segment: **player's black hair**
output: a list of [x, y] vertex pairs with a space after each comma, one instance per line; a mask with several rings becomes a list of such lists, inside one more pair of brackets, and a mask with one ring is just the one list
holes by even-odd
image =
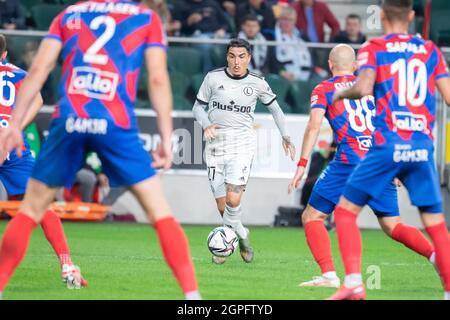
[[409, 13], [413, 8], [413, 5], [412, 0], [383, 0], [383, 2], [382, 7], [386, 17], [389, 21], [406, 21]]
[[227, 48], [227, 54], [230, 48], [245, 48], [250, 55], [251, 55], [251, 46], [249, 42], [247, 40], [239, 38], [235, 38], [237, 39], [233, 39], [228, 43]]
[[241, 26], [247, 22], [248, 21], [253, 21], [258, 23], [259, 25], [260, 23], [257, 16], [253, 14], [248, 14], [246, 15], [245, 15], [241, 22]]
[[2, 55], [6, 50], [6, 37], [2, 34], [0, 34], [0, 55]]

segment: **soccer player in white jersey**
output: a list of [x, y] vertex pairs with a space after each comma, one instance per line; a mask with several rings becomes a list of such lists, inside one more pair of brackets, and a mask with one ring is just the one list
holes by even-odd
[[[284, 115], [276, 100], [276, 96], [264, 78], [248, 70], [248, 66], [251, 59], [251, 48], [249, 43], [242, 39], [234, 39], [229, 42], [226, 53], [228, 66], [208, 72], [199, 90], [193, 110], [196, 119], [203, 127], [206, 140], [205, 155], [209, 179], [212, 191], [216, 200], [218, 209], [223, 218], [224, 225], [233, 229], [239, 238], [239, 246], [241, 257], [245, 262], [250, 263], [253, 259], [253, 250], [249, 241], [249, 230], [243, 226], [241, 220], [242, 214], [241, 199], [248, 180], [256, 147], [256, 134], [253, 128], [255, 106], [258, 100], [267, 106], [273, 117], [281, 135], [283, 147], [287, 156], [289, 153], [293, 161], [295, 154], [295, 148], [286, 132]], [[225, 263], [225, 258], [213, 256], [213, 262], [217, 264]]]

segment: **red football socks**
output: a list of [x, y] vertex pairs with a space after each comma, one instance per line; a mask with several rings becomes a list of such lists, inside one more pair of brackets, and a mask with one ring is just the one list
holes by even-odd
[[35, 221], [23, 213], [18, 213], [8, 224], [3, 237], [0, 249], [0, 292], [2, 292], [13, 273], [25, 255], [32, 232], [37, 225]]
[[188, 293], [197, 291], [198, 289], [194, 268], [191, 258], [188, 242], [185, 234], [183, 230], [173, 217], [168, 217], [155, 222], [154, 226], [157, 232], [159, 239], [161, 248], [165, 258], [169, 266], [172, 270], [179, 283], [180, 286], [185, 294]]
[[47, 210], [45, 214], [41, 223], [41, 226], [48, 241], [50, 243], [59, 259], [61, 265], [66, 264], [72, 265], [68, 246], [63, 227], [60, 219], [54, 211]]
[[320, 267], [322, 274], [328, 272], [335, 271], [331, 250], [331, 244], [330, 237], [323, 222], [323, 221], [309, 221], [304, 225], [305, 234], [309, 248], [313, 255], [316, 262]]
[[345, 275], [354, 274], [361, 274], [361, 268], [362, 242], [360, 231], [357, 225], [357, 215], [343, 207], [337, 206], [335, 210], [335, 219], [337, 235], [340, 250], [345, 269]]
[[395, 226], [392, 232], [392, 239], [393, 239], [403, 244], [410, 249], [425, 257], [429, 259], [434, 251], [434, 247], [433, 246], [420, 230], [414, 227], [400, 223]]
[[444, 222], [430, 227], [426, 227], [426, 231], [430, 236], [432, 240], [435, 247], [436, 261], [437, 266], [444, 286], [444, 291], [450, 291], [450, 238], [446, 224]]

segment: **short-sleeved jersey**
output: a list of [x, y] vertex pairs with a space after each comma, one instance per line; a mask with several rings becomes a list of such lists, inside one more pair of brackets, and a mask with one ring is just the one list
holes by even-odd
[[50, 27], [47, 38], [55, 39], [62, 42], [63, 65], [59, 91], [60, 98], [55, 113], [55, 117], [64, 117], [97, 118], [110, 120], [122, 128], [129, 128], [136, 125], [133, 108], [136, 99], [137, 83], [146, 47], [155, 47], [166, 48], [166, 39], [159, 16], [147, 7], [125, 0], [92, 0], [78, 3], [68, 7], [55, 18]]
[[367, 96], [359, 100], [350, 100], [346, 99], [333, 104], [331, 103], [334, 92], [338, 89], [344, 89], [353, 85], [356, 79], [354, 75], [347, 76], [337, 76], [321, 82], [311, 93], [311, 108], [320, 108], [326, 111], [325, 115], [333, 131], [334, 141], [338, 144], [335, 160], [343, 163], [356, 164], [360, 162], [361, 158], [365, 156], [372, 144], [372, 134], [375, 128], [372, 123], [372, 119], [375, 114], [374, 96]]
[[375, 123], [375, 144], [396, 143], [403, 143], [415, 140], [433, 140], [432, 130], [434, 126], [436, 111], [435, 81], [443, 77], [449, 77], [449, 72], [442, 54], [436, 45], [431, 41], [425, 40], [417, 36], [405, 34], [392, 34], [379, 38], [372, 39], [364, 44], [358, 52], [359, 71], [370, 68], [376, 71], [376, 80], [374, 91], [377, 107]]
[[248, 130], [253, 128], [254, 116], [254, 110], [259, 99], [263, 104], [268, 106], [276, 100], [276, 96], [264, 78], [252, 72], [247, 72], [243, 77], [235, 77], [228, 73], [227, 68], [222, 68], [211, 71], [207, 74], [201, 86], [197, 95], [197, 101], [208, 106], [208, 117], [211, 123], [220, 125], [225, 129], [227, 128]]
[[[22, 82], [25, 77], [27, 73], [23, 70], [14, 65], [2, 60], [0, 62], [0, 128], [4, 128], [8, 127], [10, 118], [16, 101], [16, 97], [21, 86]], [[17, 158], [15, 151], [11, 151], [5, 164]], [[24, 138], [24, 150], [29, 152], [29, 146]]]

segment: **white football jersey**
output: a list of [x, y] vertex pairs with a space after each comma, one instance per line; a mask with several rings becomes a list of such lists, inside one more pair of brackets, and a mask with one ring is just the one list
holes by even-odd
[[200, 103], [208, 105], [207, 111], [209, 120], [213, 124], [218, 124], [224, 128], [241, 129], [253, 129], [254, 113], [258, 98], [264, 105], [270, 105], [276, 98], [270, 87], [263, 77], [253, 72], [248, 72], [244, 77], [235, 77], [228, 73], [226, 68], [222, 68], [211, 71], [207, 74], [201, 86], [197, 95], [197, 99]]
[[[216, 130], [216, 138], [212, 141], [207, 141], [205, 151], [207, 160], [226, 155], [234, 155], [251, 160], [256, 149], [256, 133], [253, 128], [255, 107], [259, 99], [263, 104], [268, 105], [275, 101], [276, 96], [272, 91], [267, 82], [259, 75], [248, 71], [245, 76], [239, 77], [235, 77], [228, 73], [226, 68], [221, 68], [212, 71], [207, 74], [199, 90], [197, 97], [198, 102], [208, 106], [206, 111], [210, 122], [221, 126], [221, 128]], [[247, 165], [251, 165], [251, 161]]]

